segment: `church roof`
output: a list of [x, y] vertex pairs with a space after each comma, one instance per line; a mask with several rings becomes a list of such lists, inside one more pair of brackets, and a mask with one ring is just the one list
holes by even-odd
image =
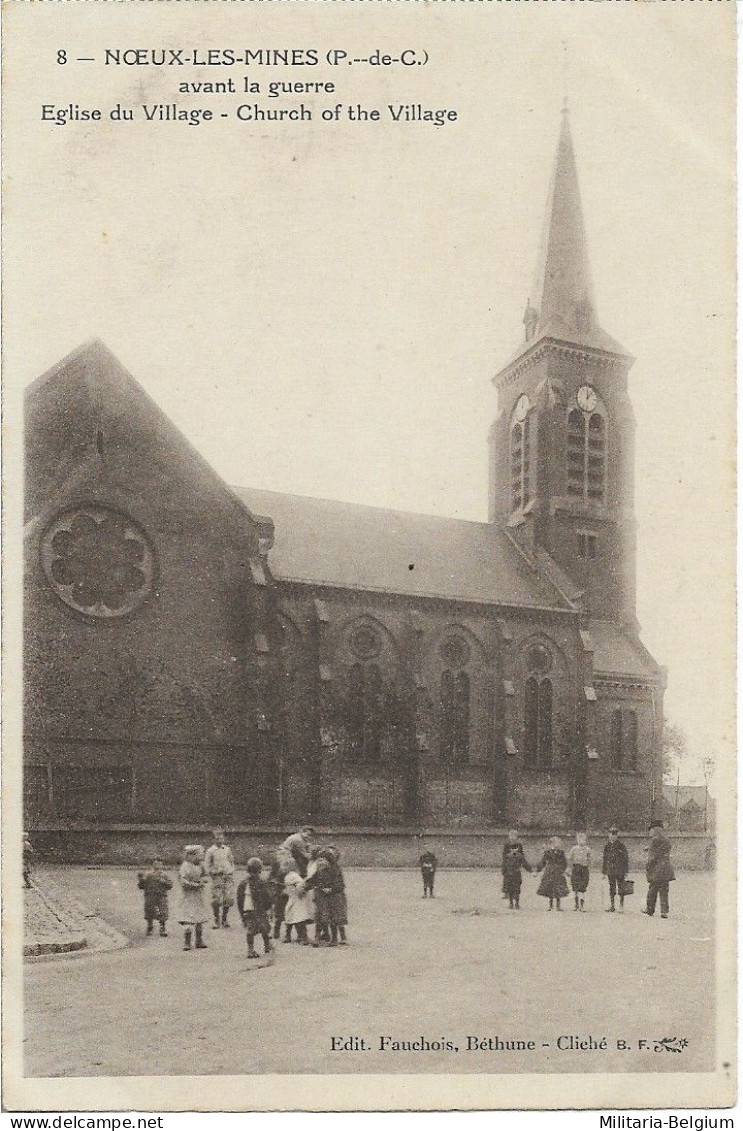
[[533, 325], [527, 328], [527, 340], [520, 346], [509, 365], [529, 351], [541, 340], [549, 338], [591, 349], [627, 356], [627, 351], [599, 326], [575, 160], [568, 113], [565, 108], [563, 114], [555, 161], [551, 178], [533, 285], [524, 322], [531, 318]]
[[570, 607], [557, 589], [530, 566], [505, 532], [490, 524], [412, 513], [260, 490], [232, 488], [254, 515], [270, 517], [274, 521], [275, 541], [267, 560], [276, 579], [358, 590], [482, 603], [566, 609]]
[[599, 674], [639, 677], [651, 676], [657, 678], [658, 674], [657, 666], [638, 638], [633, 639], [616, 624], [608, 621], [593, 619], [589, 621], [589, 634], [593, 645], [594, 671]]

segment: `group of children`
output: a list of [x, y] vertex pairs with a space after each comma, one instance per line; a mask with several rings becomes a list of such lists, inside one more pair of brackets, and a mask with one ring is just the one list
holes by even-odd
[[[205, 895], [210, 885], [214, 929], [229, 928], [229, 913], [234, 902], [246, 931], [249, 958], [258, 958], [254, 943], [259, 935], [266, 955], [271, 953], [284, 925], [284, 943], [292, 942], [292, 932], [301, 946], [347, 945], [346, 929], [348, 915], [344, 876], [337, 847], [311, 845], [314, 830], [307, 825], [281, 843], [269, 867], [256, 855], [248, 860], [245, 877], [234, 890], [235, 860], [222, 829], [214, 830], [214, 843], [205, 851], [201, 845], [186, 845], [178, 876], [180, 891], [178, 920], [184, 929], [184, 950], [207, 948], [202, 932], [209, 917]], [[561, 910], [561, 901], [573, 890], [575, 911], [584, 911], [592, 857], [585, 833], [577, 832], [574, 844], [566, 853], [558, 836], [552, 837], [535, 869], [530, 865], [516, 830], [510, 830], [502, 852], [503, 897], [509, 899], [509, 908], [519, 910], [523, 871], [542, 873], [537, 893], [548, 900], [549, 910]], [[652, 823], [646, 871], [649, 885], [645, 914], [652, 915], [659, 894], [662, 918], [668, 916], [668, 885], [675, 877], [670, 862], [670, 841], [663, 835], [661, 822]], [[138, 883], [144, 894], [144, 914], [149, 935], [158, 921], [161, 936], [167, 937], [168, 893], [173, 886], [161, 860], [155, 859], [148, 871], [139, 874]], [[623, 912], [625, 895], [632, 892], [627, 846], [619, 839], [617, 827], [612, 827], [603, 850], [602, 871], [608, 882], [610, 906], [606, 910], [614, 913], [616, 897]], [[438, 858], [428, 849], [421, 854], [418, 862], [423, 882], [423, 898], [433, 898]], [[31, 856], [24, 843], [24, 876], [28, 882]], [[314, 938], [310, 941], [309, 928], [314, 923]]]
[[[502, 852], [503, 897], [508, 899], [510, 909], [519, 909], [523, 871], [543, 873], [536, 893], [549, 900], [549, 910], [561, 910], [561, 900], [570, 894], [566, 874], [570, 867], [570, 883], [574, 896], [574, 910], [585, 911], [585, 898], [589, 883], [592, 854], [584, 832], [577, 832], [575, 843], [566, 854], [558, 837], [552, 837], [535, 870], [528, 861], [516, 830], [510, 830]], [[607, 878], [609, 886], [610, 906], [606, 911], [615, 912], [615, 899], [619, 896], [619, 910], [623, 912], [625, 895], [631, 890], [631, 882], [626, 879], [629, 869], [627, 846], [618, 838], [618, 829], [613, 826], [603, 852], [602, 871]], [[423, 898], [433, 897], [437, 858], [431, 850], [422, 852], [418, 862], [423, 882]]]
[[[234, 888], [235, 860], [222, 829], [214, 829], [214, 842], [205, 852], [202, 845], [193, 844], [185, 846], [178, 876], [180, 891], [177, 920], [184, 928], [184, 950], [208, 948], [202, 932], [209, 918], [205, 890], [210, 887], [213, 929], [229, 929], [229, 912], [235, 902], [246, 933], [249, 959], [259, 958], [254, 944], [257, 937], [262, 938], [265, 955], [273, 952], [272, 939], [280, 939], [282, 923], [285, 929], [283, 942], [290, 943], [294, 929], [298, 943], [315, 947], [346, 945], [347, 905], [344, 878], [338, 848], [312, 846], [310, 839], [314, 831], [309, 825], [282, 842], [269, 868], [259, 857], [251, 857], [247, 862], [245, 878]], [[155, 859], [148, 870], [138, 874], [138, 885], [144, 894], [144, 913], [148, 934], [152, 934], [157, 920], [162, 938], [167, 936], [166, 924], [169, 916], [168, 893], [173, 886], [161, 859]], [[310, 940], [308, 930], [315, 923], [314, 940]]]
[[[574, 911], [585, 912], [585, 895], [589, 885], [592, 854], [584, 832], [577, 832], [574, 845], [565, 853], [559, 836], [552, 837], [535, 870], [543, 874], [536, 893], [548, 899], [550, 912], [554, 908], [561, 911], [561, 900], [569, 895], [571, 888], [574, 896]], [[610, 907], [606, 911], [615, 912], [615, 899], [618, 893], [621, 912], [624, 907], [624, 898], [630, 889], [626, 879], [629, 868], [627, 847], [618, 838], [618, 829], [612, 826], [603, 854], [602, 871], [609, 881]], [[510, 830], [502, 855], [503, 897], [509, 899], [510, 909], [518, 909], [522, 884], [522, 871], [532, 872], [532, 867], [527, 860], [516, 830]], [[565, 875], [570, 868], [570, 889]]]
[[[248, 859], [245, 878], [234, 888], [235, 859], [221, 828], [214, 830], [214, 843], [205, 851], [201, 845], [186, 845], [178, 876], [180, 888], [178, 920], [184, 929], [184, 950], [207, 948], [202, 931], [209, 917], [205, 892], [209, 886], [214, 929], [229, 928], [229, 912], [234, 903], [246, 931], [249, 958], [258, 958], [254, 940], [261, 937], [265, 954], [271, 953], [284, 925], [284, 943], [291, 943], [293, 933], [301, 946], [346, 945], [347, 903], [344, 878], [338, 848], [312, 846], [313, 828], [306, 826], [280, 844], [269, 867], [257, 855]], [[561, 901], [573, 891], [575, 911], [585, 911], [585, 897], [589, 885], [592, 854], [584, 832], [578, 832], [571, 848], [566, 853], [558, 836], [553, 836], [535, 868], [530, 864], [516, 830], [510, 830], [502, 852], [503, 897], [508, 899], [510, 909], [519, 910], [523, 871], [542, 873], [537, 893], [548, 900], [549, 910], [561, 910]], [[138, 883], [144, 894], [144, 912], [148, 935], [153, 933], [155, 922], [159, 922], [161, 936], [167, 937], [168, 893], [173, 886], [161, 860], [153, 860], [150, 870], [140, 873]], [[618, 896], [620, 912], [624, 909], [624, 896], [630, 891], [628, 850], [612, 826], [603, 852], [602, 871], [608, 881], [611, 913]], [[438, 858], [428, 849], [418, 858], [423, 884], [423, 898], [433, 898]], [[667, 883], [661, 896], [666, 898], [660, 912], [667, 915]], [[308, 931], [314, 922], [314, 937], [311, 941]]]
[[[208, 948], [202, 932], [209, 917], [205, 896], [209, 885], [214, 929], [229, 928], [229, 911], [235, 903], [246, 932], [249, 958], [259, 958], [254, 945], [257, 935], [262, 938], [265, 954], [270, 954], [284, 924], [284, 943], [291, 943], [294, 930], [298, 944], [312, 947], [347, 945], [346, 928], [348, 916], [345, 882], [338, 849], [334, 846], [312, 846], [313, 827], [305, 826], [281, 843], [269, 868], [258, 856], [248, 859], [245, 878], [234, 888], [235, 859], [221, 828], [213, 830], [214, 842], [205, 852], [201, 844], [186, 845], [178, 875], [180, 890], [178, 920], [184, 929], [184, 950]], [[509, 899], [509, 908], [519, 910], [523, 871], [543, 873], [536, 893], [548, 899], [550, 910], [561, 910], [561, 900], [570, 894], [566, 874], [569, 868], [575, 911], [585, 911], [585, 896], [589, 885], [592, 854], [584, 832], [577, 832], [574, 845], [566, 853], [558, 836], [552, 837], [535, 870], [528, 861], [516, 830], [510, 830], [502, 852], [503, 898]], [[661, 822], [653, 822], [646, 870], [649, 886], [645, 914], [652, 915], [659, 894], [662, 918], [668, 918], [668, 885], [675, 877], [670, 861], [670, 843], [663, 833]], [[173, 885], [161, 858], [155, 858], [148, 869], [138, 874], [138, 886], [144, 894], [144, 916], [150, 936], [157, 921], [161, 938], [167, 936], [170, 891]], [[631, 893], [628, 851], [613, 825], [603, 851], [602, 872], [608, 881], [610, 906], [606, 910], [614, 913], [616, 897], [623, 912], [625, 895]], [[425, 850], [418, 861], [423, 883], [423, 898], [433, 898], [437, 859], [433, 851]], [[27, 833], [23, 833], [23, 881], [29, 888], [34, 851]], [[309, 940], [309, 927], [314, 923], [314, 940]]]

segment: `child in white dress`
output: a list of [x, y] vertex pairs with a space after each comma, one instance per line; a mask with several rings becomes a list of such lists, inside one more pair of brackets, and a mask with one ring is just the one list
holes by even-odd
[[205, 898], [205, 888], [208, 882], [208, 877], [203, 864], [204, 850], [201, 845], [187, 845], [184, 849], [184, 860], [179, 869], [179, 879], [181, 891], [178, 920], [184, 927], [184, 950], [191, 950], [192, 932], [195, 933], [195, 949], [205, 949], [207, 945], [203, 940], [203, 924], [209, 918]]
[[307, 925], [313, 921], [314, 917], [313, 897], [311, 892], [303, 892], [303, 881], [298, 872], [291, 871], [287, 874], [284, 881], [284, 890], [287, 897], [287, 901], [284, 913], [284, 921], [286, 928], [284, 942], [288, 944], [291, 940], [292, 928], [296, 927], [297, 941], [304, 945], [309, 945], [309, 940], [307, 932]]

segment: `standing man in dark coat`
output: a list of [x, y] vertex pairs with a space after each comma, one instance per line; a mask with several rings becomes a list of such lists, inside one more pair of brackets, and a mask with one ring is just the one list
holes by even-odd
[[654, 915], [657, 897], [660, 896], [661, 918], [668, 918], [669, 908], [669, 883], [675, 879], [675, 873], [670, 861], [671, 843], [663, 832], [662, 822], [653, 822], [650, 827], [650, 843], [646, 867], [646, 875], [648, 883], [647, 904], [643, 912], [649, 916]]
[[629, 869], [628, 851], [625, 844], [618, 837], [618, 828], [614, 826], [610, 829], [609, 838], [603, 850], [603, 859], [602, 872], [608, 878], [609, 888], [610, 906], [606, 911], [615, 912], [615, 897], [619, 893], [619, 909], [621, 913], [624, 908], [624, 893], [623, 884]]

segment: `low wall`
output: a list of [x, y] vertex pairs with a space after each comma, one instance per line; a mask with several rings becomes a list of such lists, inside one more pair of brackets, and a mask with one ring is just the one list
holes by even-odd
[[[435, 852], [442, 867], [496, 867], [500, 865], [502, 846], [507, 836], [507, 829], [454, 831], [433, 829], [424, 831], [395, 829], [343, 829], [317, 828], [315, 840], [319, 843], [334, 843], [339, 849], [347, 867], [410, 867], [415, 865], [424, 845]], [[211, 830], [202, 826], [110, 826], [105, 829], [54, 825], [29, 830], [38, 860], [46, 862], [92, 864], [140, 864], [158, 855], [168, 864], [180, 862], [185, 843], [211, 844]], [[294, 828], [228, 828], [227, 838], [234, 850], [238, 865], [244, 865], [250, 856], [257, 855], [267, 862], [278, 845]], [[712, 834], [669, 832], [674, 866], [680, 870], [708, 870], [715, 866], [715, 843]], [[622, 833], [629, 852], [632, 871], [644, 870], [647, 832]], [[533, 863], [537, 862], [551, 834], [532, 831], [521, 836], [527, 857]], [[588, 831], [588, 838], [594, 854], [594, 862], [599, 864], [606, 833]], [[566, 836], [563, 843], [567, 849], [572, 840]]]

